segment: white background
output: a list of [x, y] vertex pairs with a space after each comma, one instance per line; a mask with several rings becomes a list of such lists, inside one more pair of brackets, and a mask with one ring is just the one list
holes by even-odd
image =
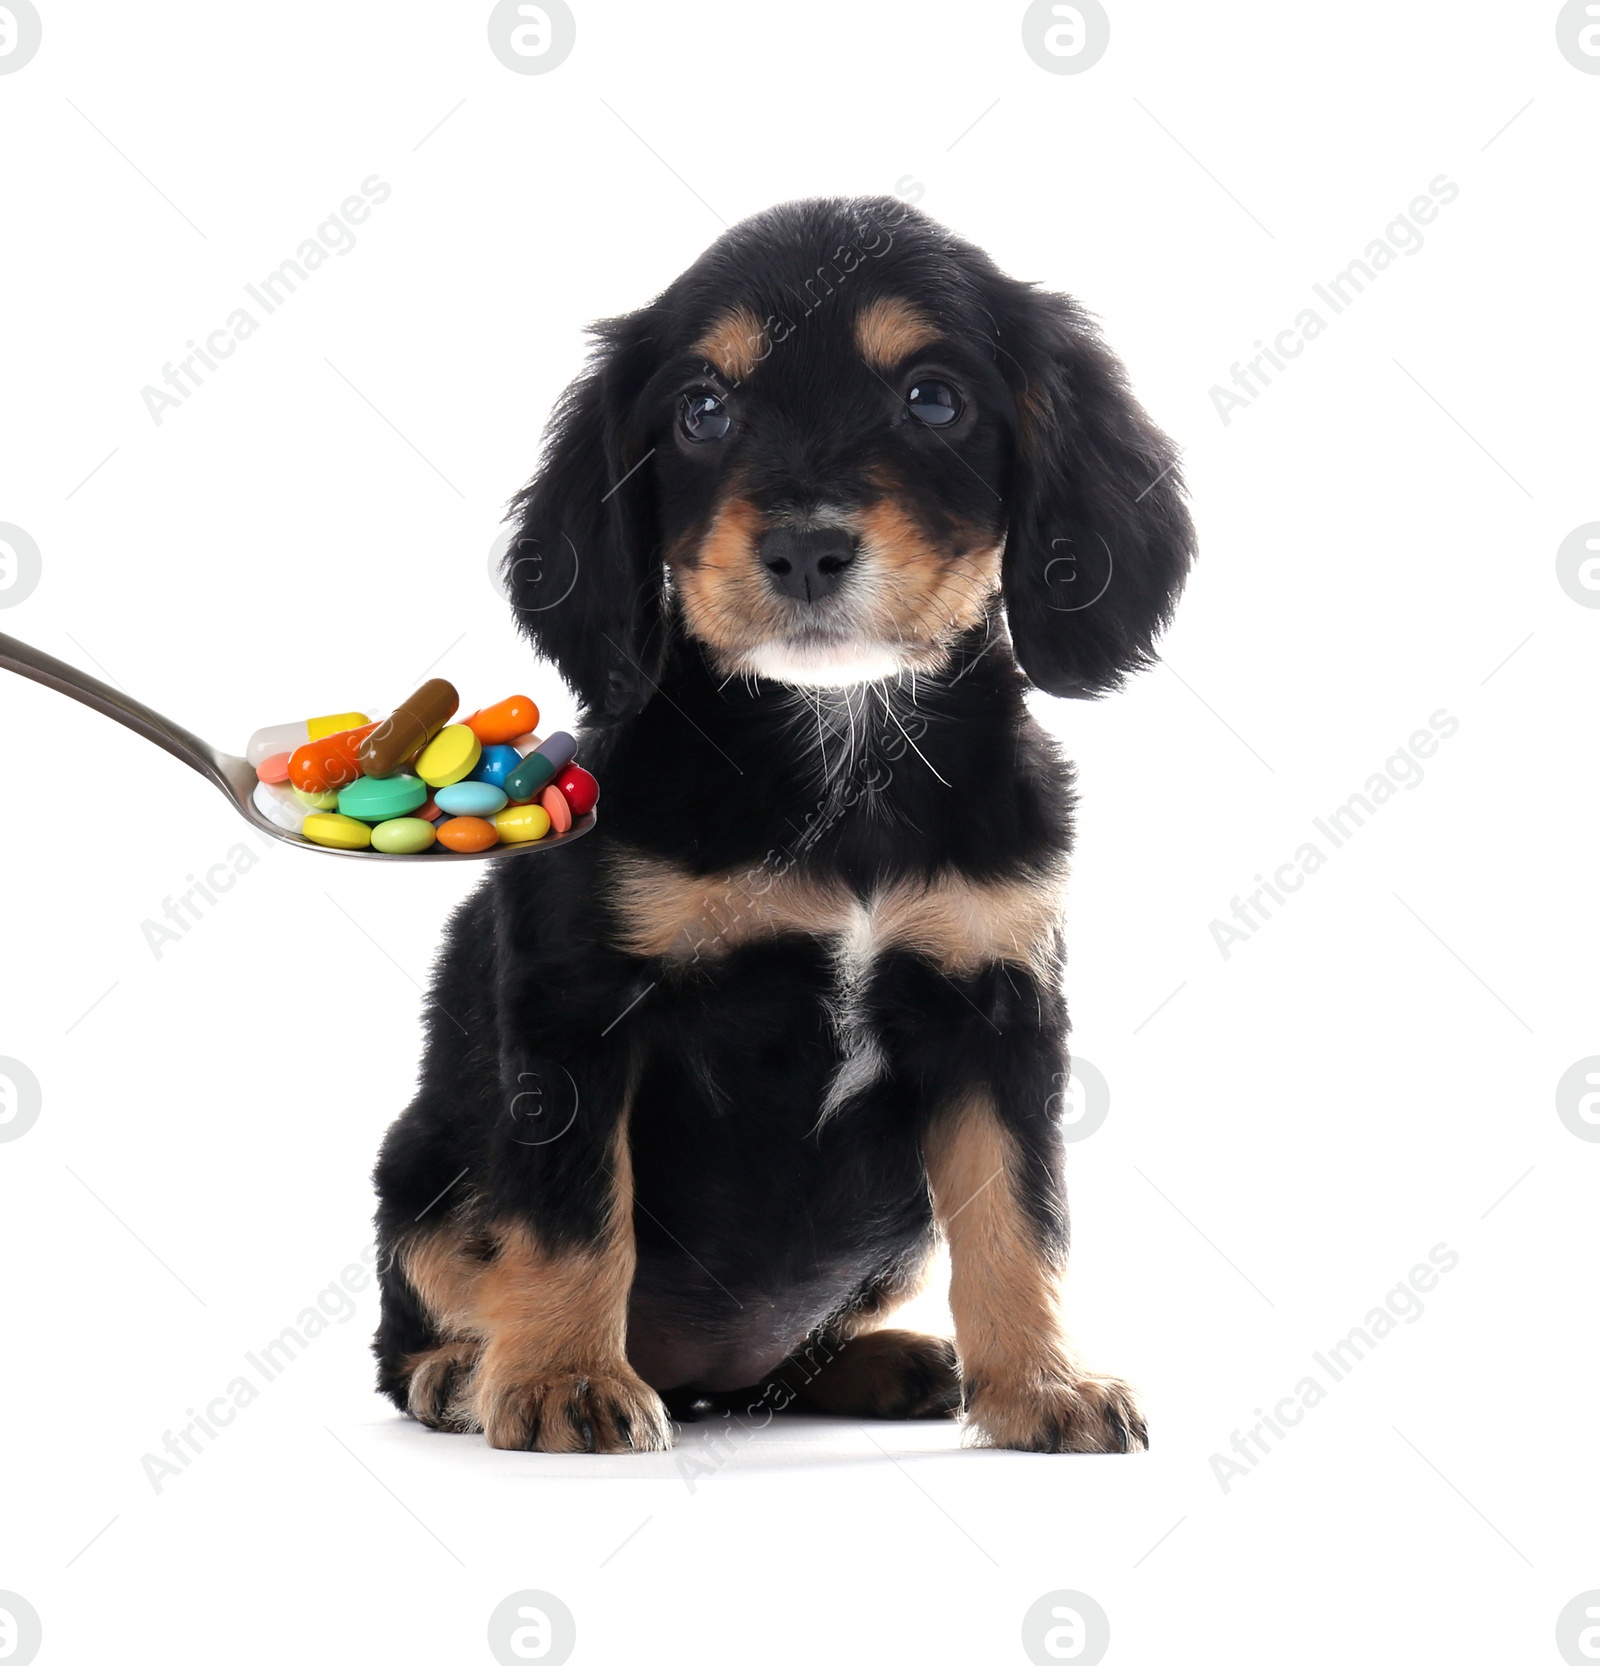
[[[1556, 51], [1554, 5], [1113, 5], [1110, 51], [1084, 74], [1046, 74], [1022, 50], [1020, 4], [580, 5], [573, 55], [551, 74], [513, 75], [487, 50], [486, 6], [42, 4], [43, 50], [0, 84], [1, 516], [38, 540], [43, 579], [0, 623], [236, 750], [256, 725], [398, 696], [435, 671], [477, 705], [525, 688], [560, 722], [571, 707], [549, 668], [532, 666], [486, 573], [488, 548], [593, 318], [641, 304], [739, 216], [799, 194], [904, 192], [1018, 274], [1069, 290], [1100, 315], [1150, 411], [1184, 446], [1203, 555], [1160, 668], [1103, 704], [1039, 705], [1081, 768], [1082, 811], [1068, 929], [1075, 1046], [1111, 1083], [1110, 1118], [1069, 1154], [1076, 1227], [1070, 1322], [1091, 1361], [1140, 1385], [1152, 1422], [1144, 1459], [964, 1453], [955, 1426], [794, 1423], [755, 1434], [722, 1466], [693, 1429], [676, 1455], [595, 1460], [506, 1454], [404, 1423], [370, 1391], [371, 1290], [159, 1493], [140, 1467], [369, 1243], [369, 1162], [414, 1081], [421, 982], [470, 869], [345, 863], [259, 847], [210, 787], [126, 731], [28, 682], [0, 678], [0, 1047], [42, 1082], [38, 1125], [0, 1148], [0, 1581], [43, 1616], [43, 1661], [488, 1661], [488, 1614], [519, 1588], [553, 1591], [577, 1617], [575, 1660], [1022, 1661], [1021, 1616], [1044, 1592], [1086, 1591], [1111, 1619], [1110, 1662], [1556, 1662], [1556, 1614], [1600, 1579], [1595, 1530], [1595, 1146], [1558, 1120], [1557, 1079], [1595, 1052], [1593, 649], [1600, 618], [1557, 586], [1555, 549], [1596, 507], [1593, 160], [1600, 84]], [[157, 427], [140, 394], [374, 173], [393, 191], [336, 256]], [[1256, 402], [1223, 424], [1209, 394], [1443, 173], [1460, 195]], [[1442, 708], [1460, 729], [1260, 932], [1224, 959], [1209, 929]], [[1286, 1439], [1225, 1493], [1210, 1462], [1441, 1242], [1460, 1264]], [[158, 959], [141, 925], [242, 841], [260, 860]]]

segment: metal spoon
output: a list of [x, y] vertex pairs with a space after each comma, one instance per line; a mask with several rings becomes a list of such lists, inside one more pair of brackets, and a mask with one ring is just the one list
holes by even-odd
[[408, 855], [385, 854], [371, 849], [341, 850], [316, 844], [271, 823], [254, 805], [252, 797], [257, 781], [255, 770], [244, 758], [220, 752], [179, 725], [117, 689], [13, 637], [0, 633], [0, 667], [45, 685], [106, 715], [183, 761], [219, 789], [238, 812], [260, 832], [300, 850], [332, 856], [366, 858], [388, 863], [407, 861], [477, 861], [549, 851], [576, 840], [595, 826], [594, 812], [575, 818], [568, 832], [531, 842], [497, 845], [482, 853], [456, 853], [434, 846], [427, 851]]

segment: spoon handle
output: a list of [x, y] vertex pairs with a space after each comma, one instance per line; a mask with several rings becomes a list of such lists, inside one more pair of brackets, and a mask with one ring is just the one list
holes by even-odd
[[216, 750], [178, 724], [116, 688], [16, 638], [0, 633], [0, 667], [35, 681], [84, 704], [118, 722], [172, 754], [233, 796], [236, 791]]

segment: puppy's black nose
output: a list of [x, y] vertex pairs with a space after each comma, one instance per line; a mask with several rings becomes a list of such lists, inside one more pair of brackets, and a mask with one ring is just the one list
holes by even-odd
[[759, 558], [773, 585], [781, 594], [808, 603], [816, 602], [836, 588], [857, 553], [857, 540], [843, 528], [827, 527], [814, 530], [775, 529], [764, 534], [759, 543]]

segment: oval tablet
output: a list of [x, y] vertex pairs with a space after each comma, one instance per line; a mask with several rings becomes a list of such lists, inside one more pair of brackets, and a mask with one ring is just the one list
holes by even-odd
[[499, 833], [489, 821], [474, 817], [455, 817], [441, 822], [435, 827], [439, 843], [449, 849], [459, 853], [477, 853], [488, 849], [499, 841]]
[[425, 804], [428, 794], [427, 786], [415, 776], [396, 775], [385, 777], [364, 776], [341, 790], [337, 795], [338, 809], [341, 814], [374, 823], [410, 816]]
[[547, 835], [551, 827], [550, 817], [540, 804], [516, 804], [498, 813], [493, 819], [493, 826], [502, 842], [512, 844], [537, 841]]
[[550, 818], [552, 829], [557, 835], [566, 833], [572, 825], [573, 815], [571, 807], [566, 796], [554, 783], [545, 787], [540, 794], [539, 802]]
[[433, 797], [438, 808], [449, 815], [490, 817], [506, 806], [508, 797], [499, 787], [489, 783], [469, 779], [438, 789]]
[[314, 813], [307, 816], [301, 828], [301, 835], [311, 841], [328, 847], [342, 849], [358, 849], [370, 847], [373, 832], [365, 823], [339, 814]]
[[539, 713], [536, 704], [526, 695], [513, 695], [492, 706], [479, 710], [464, 720], [467, 726], [471, 727], [485, 746], [508, 743], [537, 727]]
[[417, 817], [402, 817], [381, 822], [372, 829], [371, 841], [373, 848], [386, 854], [415, 854], [427, 850], [435, 843], [436, 831], [431, 821]]
[[477, 736], [464, 724], [446, 726], [424, 748], [415, 761], [416, 773], [429, 785], [436, 788], [451, 785], [464, 779], [478, 763], [482, 748]]
[[293, 786], [292, 791], [296, 799], [307, 809], [313, 811], [336, 811], [338, 804], [338, 794], [334, 792], [307, 792]]

